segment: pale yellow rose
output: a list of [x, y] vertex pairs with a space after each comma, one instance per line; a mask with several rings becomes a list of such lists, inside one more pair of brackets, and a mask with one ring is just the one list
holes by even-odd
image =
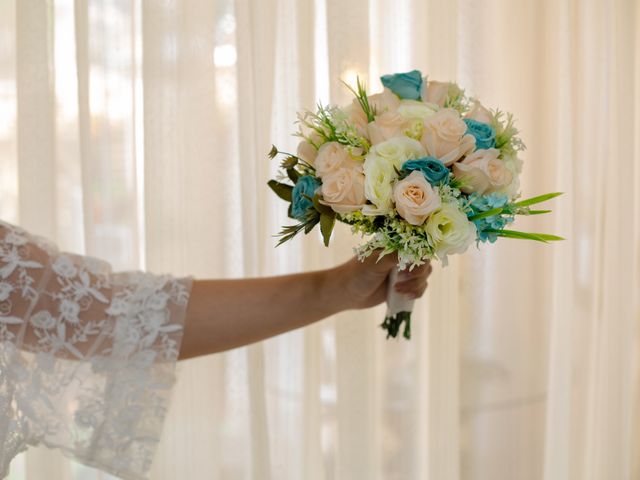
[[365, 205], [362, 210], [363, 214], [372, 216], [379, 215], [385, 215], [391, 212], [392, 208], [392, 185], [398, 176], [394, 169], [393, 164], [384, 157], [369, 153], [366, 157], [363, 165], [365, 177], [365, 197], [374, 205]]
[[346, 148], [342, 145], [336, 142], [329, 142], [322, 145], [319, 150], [315, 162], [316, 172], [319, 178], [323, 178], [324, 176], [341, 168], [350, 161], [350, 157]]
[[398, 113], [410, 120], [421, 120], [423, 121], [429, 117], [433, 116], [440, 108], [435, 104], [414, 100], [403, 99], [400, 103], [399, 107], [397, 109]]
[[512, 155], [502, 153], [502, 160], [507, 168], [512, 174], [513, 178], [510, 184], [504, 189], [504, 193], [506, 193], [509, 197], [511, 199], [515, 198], [518, 193], [520, 186], [519, 176], [522, 171], [522, 166], [523, 162], [516, 154]]
[[474, 101], [472, 107], [469, 112], [465, 116], [465, 118], [488, 124], [492, 124], [494, 118], [490, 111], [483, 106], [479, 101]]
[[421, 172], [417, 171], [412, 171], [410, 175], [403, 179], [397, 182], [393, 189], [393, 196], [396, 209], [399, 215], [412, 225], [422, 225], [431, 213], [438, 209], [441, 205], [441, 201], [437, 190], [432, 187]]
[[448, 97], [450, 98], [459, 95], [461, 91], [457, 84], [450, 82], [429, 81], [423, 86], [422, 99], [426, 102], [432, 103], [442, 107], [443, 107]]
[[513, 174], [507, 167], [504, 161], [499, 159], [500, 151], [494, 148], [490, 149], [480, 149], [467, 156], [464, 160], [453, 165], [453, 172], [456, 177], [460, 179], [463, 183], [461, 190], [465, 193], [469, 194], [474, 192], [481, 195], [491, 193], [504, 191], [513, 182]]
[[362, 211], [366, 215], [384, 215], [390, 213], [392, 206], [393, 183], [398, 177], [396, 170], [401, 170], [403, 163], [408, 160], [424, 157], [426, 153], [421, 144], [416, 140], [406, 137], [395, 137], [386, 141], [373, 146], [365, 157], [364, 162], [365, 184], [365, 197], [374, 204], [365, 206]]
[[371, 145], [375, 145], [395, 137], [402, 136], [404, 129], [408, 124], [407, 119], [395, 111], [388, 111], [375, 117], [375, 121], [368, 124], [368, 132]]
[[468, 221], [467, 217], [456, 204], [450, 203], [444, 203], [438, 211], [434, 212], [428, 219], [426, 223], [425, 230], [433, 242], [436, 255], [446, 264], [446, 255], [463, 253], [476, 238], [476, 229], [472, 222]]
[[455, 109], [447, 108], [439, 111], [432, 116], [427, 118], [425, 121], [421, 142], [428, 154], [442, 161], [445, 165], [449, 166], [464, 156], [472, 152], [475, 147], [475, 137], [470, 134], [466, 134], [467, 126]]
[[426, 156], [426, 152], [422, 144], [414, 139], [406, 137], [395, 137], [380, 143], [371, 148], [367, 156], [378, 156], [383, 158], [399, 170], [401, 169], [404, 162], [411, 159], [417, 159]]
[[366, 201], [364, 193], [364, 187], [365, 177], [363, 171], [363, 165], [355, 161], [351, 161], [343, 167], [336, 171], [329, 173], [324, 177], [321, 189], [322, 197], [321, 203], [328, 205], [336, 212], [341, 214], [350, 213], [361, 209]]

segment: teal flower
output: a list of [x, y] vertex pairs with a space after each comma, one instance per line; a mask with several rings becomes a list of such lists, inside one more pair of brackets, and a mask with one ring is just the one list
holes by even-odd
[[449, 184], [450, 171], [441, 161], [433, 157], [424, 157], [418, 159], [405, 161], [401, 169], [407, 172], [416, 170], [420, 171], [431, 185], [434, 186], [441, 184]]
[[388, 88], [402, 99], [419, 100], [421, 97], [421, 93], [423, 81], [421, 72], [417, 70], [414, 70], [409, 72], [385, 75], [380, 78], [383, 85]]
[[321, 182], [316, 177], [306, 175], [299, 178], [292, 192], [292, 207], [291, 212], [292, 216], [303, 222], [306, 218], [307, 211], [313, 207], [313, 203], [311, 199], [314, 195], [316, 190], [321, 186]]
[[468, 119], [463, 119], [467, 126], [467, 134], [470, 134], [474, 136], [476, 140], [476, 149], [487, 149], [495, 147], [496, 143], [496, 134], [495, 130], [491, 125], [467, 118]]
[[[476, 226], [479, 241], [494, 243], [497, 239], [497, 234], [485, 231], [488, 230], [501, 230], [514, 221], [514, 216], [504, 213], [473, 221]], [[489, 195], [481, 195], [473, 194], [469, 197], [471, 209], [470, 216], [506, 206], [510, 202], [507, 195], [498, 193], [494, 193]]]

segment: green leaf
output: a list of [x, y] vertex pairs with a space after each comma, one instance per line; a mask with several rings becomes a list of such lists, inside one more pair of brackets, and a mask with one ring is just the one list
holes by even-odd
[[550, 213], [553, 211], [551, 210], [528, 210], [528, 211], [521, 213], [516, 212], [516, 214], [523, 215], [539, 215], [543, 214]]
[[474, 221], [486, 218], [497, 215], [503, 212], [504, 209], [502, 207], [498, 207], [472, 216], [467, 219], [470, 221]]
[[320, 222], [321, 218], [321, 216], [316, 214], [317, 215], [313, 217], [309, 220], [308, 220], [304, 230], [306, 235], [307, 234]]
[[333, 215], [334, 213], [333, 209], [330, 206], [320, 203], [320, 198], [319, 194], [315, 194], [312, 200], [313, 202], [314, 207], [320, 214]]
[[278, 182], [275, 180], [270, 180], [267, 185], [282, 199], [291, 203], [292, 199], [292, 195], [293, 187], [289, 185], [282, 183]]
[[515, 239], [532, 240], [547, 243], [550, 241], [560, 241], [565, 239], [558, 236], [547, 234], [537, 233], [523, 232], [511, 230], [500, 230], [488, 229], [484, 231], [488, 233], [493, 233], [501, 237], [511, 238]]
[[286, 171], [288, 176], [291, 181], [295, 184], [297, 183], [299, 178], [300, 178], [300, 174], [293, 168], [288, 168]]
[[278, 150], [276, 146], [274, 145], [272, 145], [272, 147], [268, 155], [270, 159], [272, 159], [276, 157], [278, 153]]
[[517, 202], [512, 205], [515, 207], [523, 207], [540, 203], [544, 202], [557, 197], [563, 194], [563, 192], [554, 192], [556, 193], [551, 193], [539, 196]]
[[335, 224], [335, 214], [332, 210], [332, 214], [328, 214], [324, 213], [320, 215], [320, 223], [321, 231], [323, 238], [325, 247], [329, 245], [329, 241]]

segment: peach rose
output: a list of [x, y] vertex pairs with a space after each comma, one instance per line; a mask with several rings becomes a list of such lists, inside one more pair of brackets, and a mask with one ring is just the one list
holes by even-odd
[[376, 120], [368, 124], [368, 131], [371, 145], [375, 145], [395, 137], [402, 136], [404, 128], [406, 127], [408, 123], [405, 117], [401, 115], [396, 111], [388, 111], [376, 116]]
[[347, 121], [355, 126], [358, 132], [362, 136], [366, 136], [367, 130], [368, 120], [366, 115], [355, 99], [351, 104], [343, 108], [343, 110], [347, 118]]
[[313, 165], [318, 154], [317, 150], [310, 142], [306, 140], [302, 140], [298, 145], [297, 150], [297, 156], [309, 164]]
[[352, 160], [343, 167], [326, 175], [323, 179], [323, 183], [321, 188], [322, 198], [321, 203], [329, 206], [336, 212], [342, 214], [353, 212], [362, 208], [366, 201], [364, 193], [364, 184], [365, 178], [362, 164]]
[[467, 126], [455, 109], [447, 108], [439, 111], [434, 115], [425, 120], [423, 133], [421, 138], [421, 142], [429, 155], [441, 160], [445, 165], [449, 166], [474, 150], [475, 146], [475, 136], [466, 133]]
[[423, 92], [422, 97], [423, 101], [435, 104], [441, 107], [443, 107], [448, 97], [457, 95], [461, 93], [460, 88], [454, 83], [448, 82], [428, 81], [423, 88]]
[[491, 124], [493, 120], [493, 116], [490, 111], [483, 106], [479, 101], [474, 101], [471, 109], [465, 116], [465, 118], [472, 119], [482, 123]]
[[493, 148], [477, 150], [460, 162], [453, 165], [453, 169], [454, 175], [463, 181], [464, 185], [461, 189], [463, 192], [469, 194], [474, 192], [482, 195], [499, 191], [505, 189], [511, 185], [513, 179], [513, 175], [504, 162], [498, 158], [500, 153], [498, 149]]
[[398, 214], [409, 223], [413, 225], [422, 225], [432, 212], [436, 211], [441, 205], [441, 201], [438, 192], [427, 181], [423, 174], [418, 171], [414, 171], [404, 179], [396, 183], [393, 192], [393, 196]]
[[336, 171], [344, 166], [347, 162], [351, 160], [347, 151], [344, 146], [336, 142], [329, 142], [322, 145], [318, 151], [318, 154], [315, 160], [316, 173], [321, 178], [330, 173]]

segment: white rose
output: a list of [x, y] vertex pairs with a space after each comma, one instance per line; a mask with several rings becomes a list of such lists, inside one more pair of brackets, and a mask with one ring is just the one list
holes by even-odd
[[463, 253], [476, 238], [476, 229], [473, 223], [468, 220], [467, 217], [456, 204], [448, 203], [442, 205], [440, 209], [434, 213], [428, 218], [425, 229], [428, 234], [431, 238], [435, 247], [435, 252], [445, 263], [447, 255]]
[[395, 137], [403, 136], [403, 130], [408, 124], [407, 120], [397, 112], [388, 111], [380, 115], [377, 115], [374, 121], [368, 124], [368, 132], [371, 145], [375, 145]]
[[321, 179], [323, 176], [336, 171], [343, 167], [350, 159], [349, 155], [344, 146], [336, 142], [328, 142], [321, 146], [315, 161], [316, 173]]
[[483, 106], [479, 101], [474, 101], [471, 109], [465, 116], [465, 118], [488, 124], [492, 124], [494, 118], [490, 111]]
[[464, 156], [472, 152], [475, 147], [475, 137], [470, 134], [466, 134], [467, 126], [456, 110], [447, 108], [426, 119], [421, 142], [424, 146], [428, 154], [440, 160], [447, 166], [449, 166]]
[[363, 171], [363, 165], [354, 161], [335, 172], [330, 173], [324, 177], [321, 189], [322, 197], [321, 203], [328, 205], [336, 212], [341, 214], [350, 213], [361, 209], [365, 203], [364, 187], [365, 177]]
[[513, 182], [513, 175], [502, 160], [498, 158], [500, 154], [499, 150], [494, 148], [490, 149], [481, 149], [474, 152], [462, 161], [454, 164], [453, 169], [454, 175], [464, 183], [461, 189], [464, 193], [476, 193], [482, 195], [489, 193], [504, 191]]
[[396, 209], [402, 218], [412, 225], [422, 225], [431, 213], [436, 210], [441, 206], [441, 201], [438, 192], [428, 182], [422, 173], [418, 171], [413, 171], [410, 175], [398, 182], [393, 189], [393, 193]]

